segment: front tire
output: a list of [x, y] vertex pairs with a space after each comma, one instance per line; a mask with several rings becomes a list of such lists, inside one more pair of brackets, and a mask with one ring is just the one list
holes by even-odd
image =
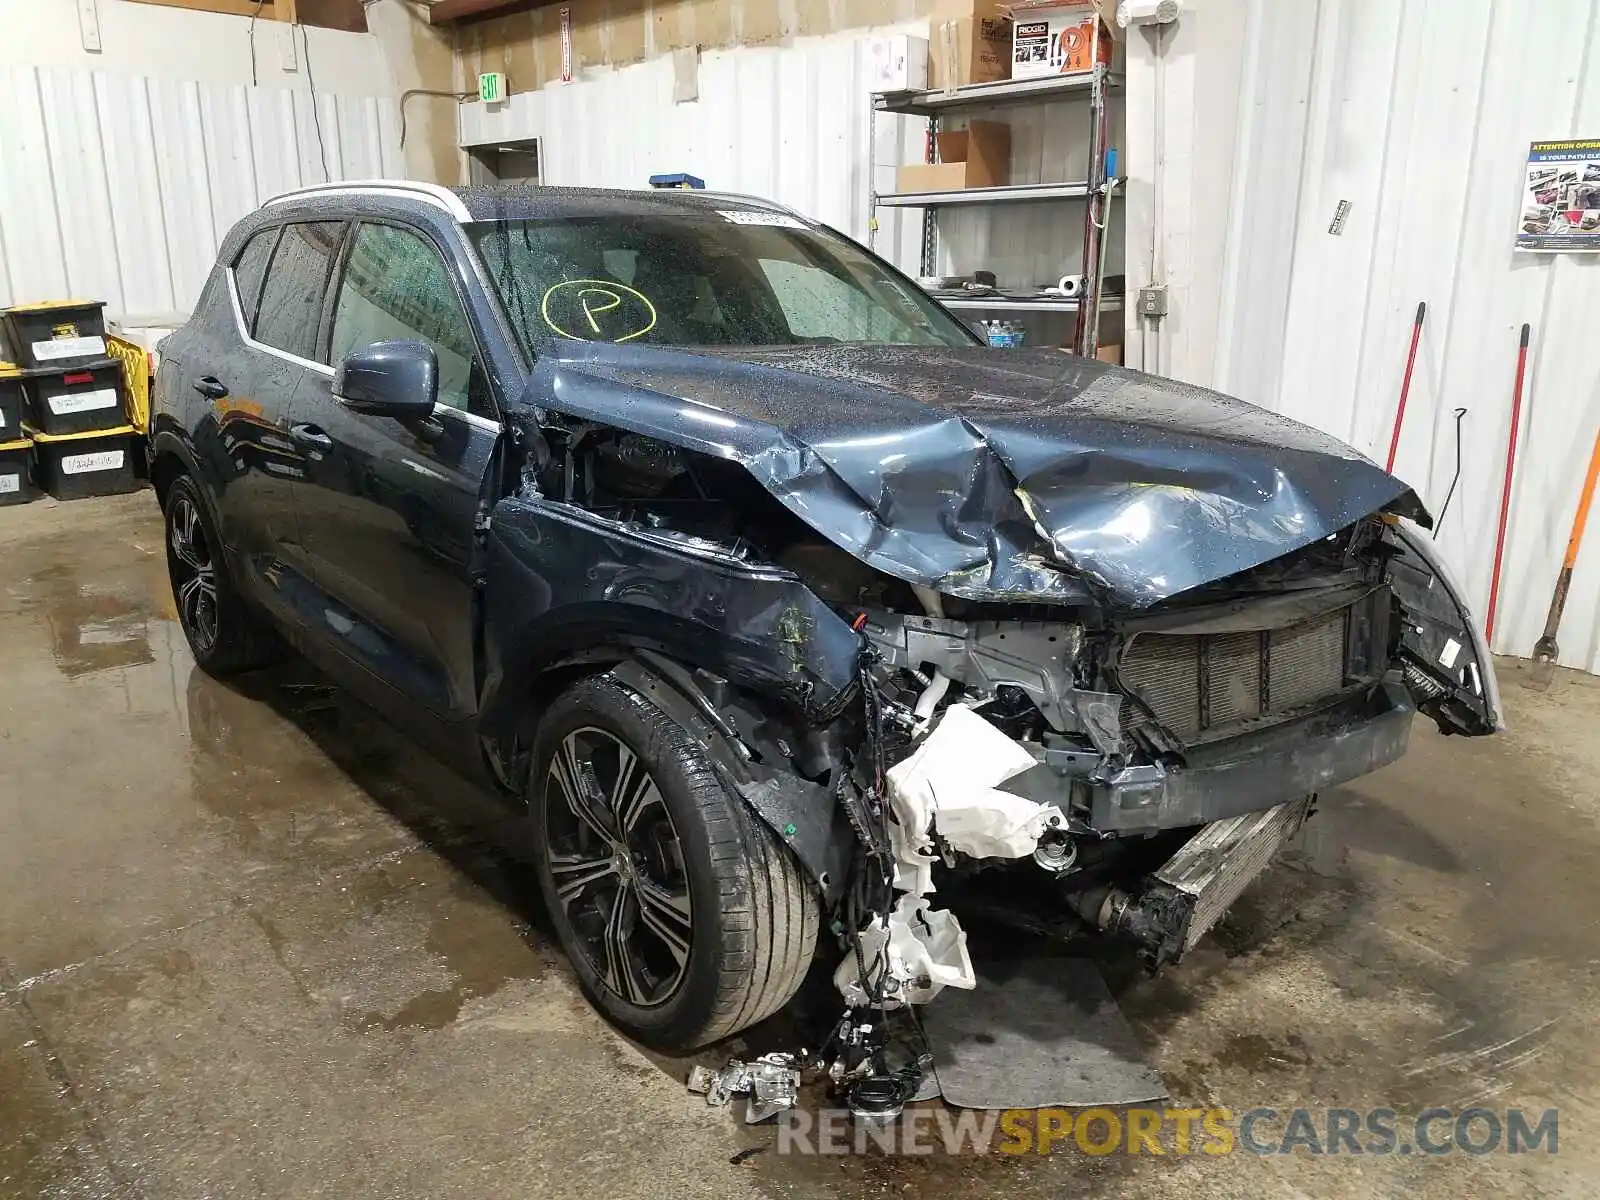
[[555, 701], [540, 725], [525, 791], [534, 840], [539, 884], [556, 930], [586, 996], [621, 1031], [655, 1049], [683, 1054], [732, 1035], [772, 1015], [794, 995], [811, 963], [820, 921], [819, 897], [786, 847], [722, 782], [706, 754], [686, 731], [644, 698], [607, 676], [581, 681]]
[[281, 655], [281, 643], [264, 617], [248, 605], [230, 577], [222, 546], [196, 484], [189, 476], [180, 476], [171, 482], [165, 495], [164, 518], [169, 575], [180, 624], [198, 666], [213, 677], [225, 677], [266, 665]]

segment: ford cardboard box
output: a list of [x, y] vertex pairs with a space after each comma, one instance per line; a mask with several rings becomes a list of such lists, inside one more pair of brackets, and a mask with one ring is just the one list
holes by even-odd
[[942, 90], [970, 84], [998, 82], [1011, 78], [1011, 23], [1000, 0], [949, 0], [937, 7], [930, 23], [929, 66], [928, 87]]

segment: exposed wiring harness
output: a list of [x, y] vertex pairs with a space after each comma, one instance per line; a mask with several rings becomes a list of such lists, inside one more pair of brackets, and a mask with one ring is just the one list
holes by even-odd
[[893, 1069], [888, 1060], [890, 1017], [887, 997], [891, 971], [886, 942], [868, 961], [860, 933], [875, 921], [886, 921], [895, 903], [894, 863], [890, 850], [886, 793], [888, 715], [872, 669], [878, 661], [877, 653], [863, 635], [854, 689], [860, 693], [864, 735], [862, 750], [852, 770], [841, 782], [840, 799], [857, 835], [861, 852], [843, 896], [837, 933], [855, 960], [857, 980], [866, 1004], [846, 1007], [821, 1056], [835, 1085], [842, 1089], [852, 1113], [866, 1117], [892, 1117], [916, 1093], [932, 1063], [920, 1025], [912, 1005], [903, 1005], [923, 1047], [908, 1063]]

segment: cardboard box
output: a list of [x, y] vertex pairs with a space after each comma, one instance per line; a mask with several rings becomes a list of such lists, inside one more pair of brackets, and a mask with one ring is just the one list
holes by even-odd
[[1004, 185], [1009, 181], [1010, 127], [1000, 122], [972, 120], [966, 129], [937, 133], [936, 140], [940, 162], [933, 164], [912, 164], [899, 168], [897, 187], [902, 192], [939, 191]]
[[935, 17], [930, 26], [931, 36], [928, 70], [930, 88], [944, 90], [968, 84], [996, 82], [1010, 78], [1012, 29], [1011, 21], [996, 11], [986, 14], [949, 18]]
[[1020, 3], [1012, 6], [1013, 17], [1010, 77], [1016, 79], [1035, 78], [1090, 70], [1097, 63], [1109, 66], [1112, 60], [1112, 40], [1092, 3], [1059, 4], [1049, 7]]
[[1100, 361], [1119, 366], [1123, 364], [1123, 346], [1119, 343], [1101, 344], [1097, 348], [1095, 357]]
[[927, 39], [904, 34], [877, 36], [869, 40], [867, 49], [869, 65], [869, 89], [875, 93], [887, 93], [924, 90], [928, 86], [929, 44]]

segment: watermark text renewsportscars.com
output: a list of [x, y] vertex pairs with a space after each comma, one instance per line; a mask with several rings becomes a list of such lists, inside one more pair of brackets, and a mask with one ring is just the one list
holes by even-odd
[[1425, 1156], [1559, 1153], [1559, 1112], [1555, 1109], [1428, 1108], [1404, 1117], [1393, 1108], [1254, 1108], [1236, 1111], [1224, 1108], [1039, 1109], [978, 1112], [935, 1107], [910, 1109], [885, 1126], [854, 1122], [844, 1109], [791, 1110], [778, 1115], [777, 1152], [807, 1155], [841, 1155], [853, 1153], [1022, 1155], [1073, 1152], [1091, 1155], [1206, 1155]]

